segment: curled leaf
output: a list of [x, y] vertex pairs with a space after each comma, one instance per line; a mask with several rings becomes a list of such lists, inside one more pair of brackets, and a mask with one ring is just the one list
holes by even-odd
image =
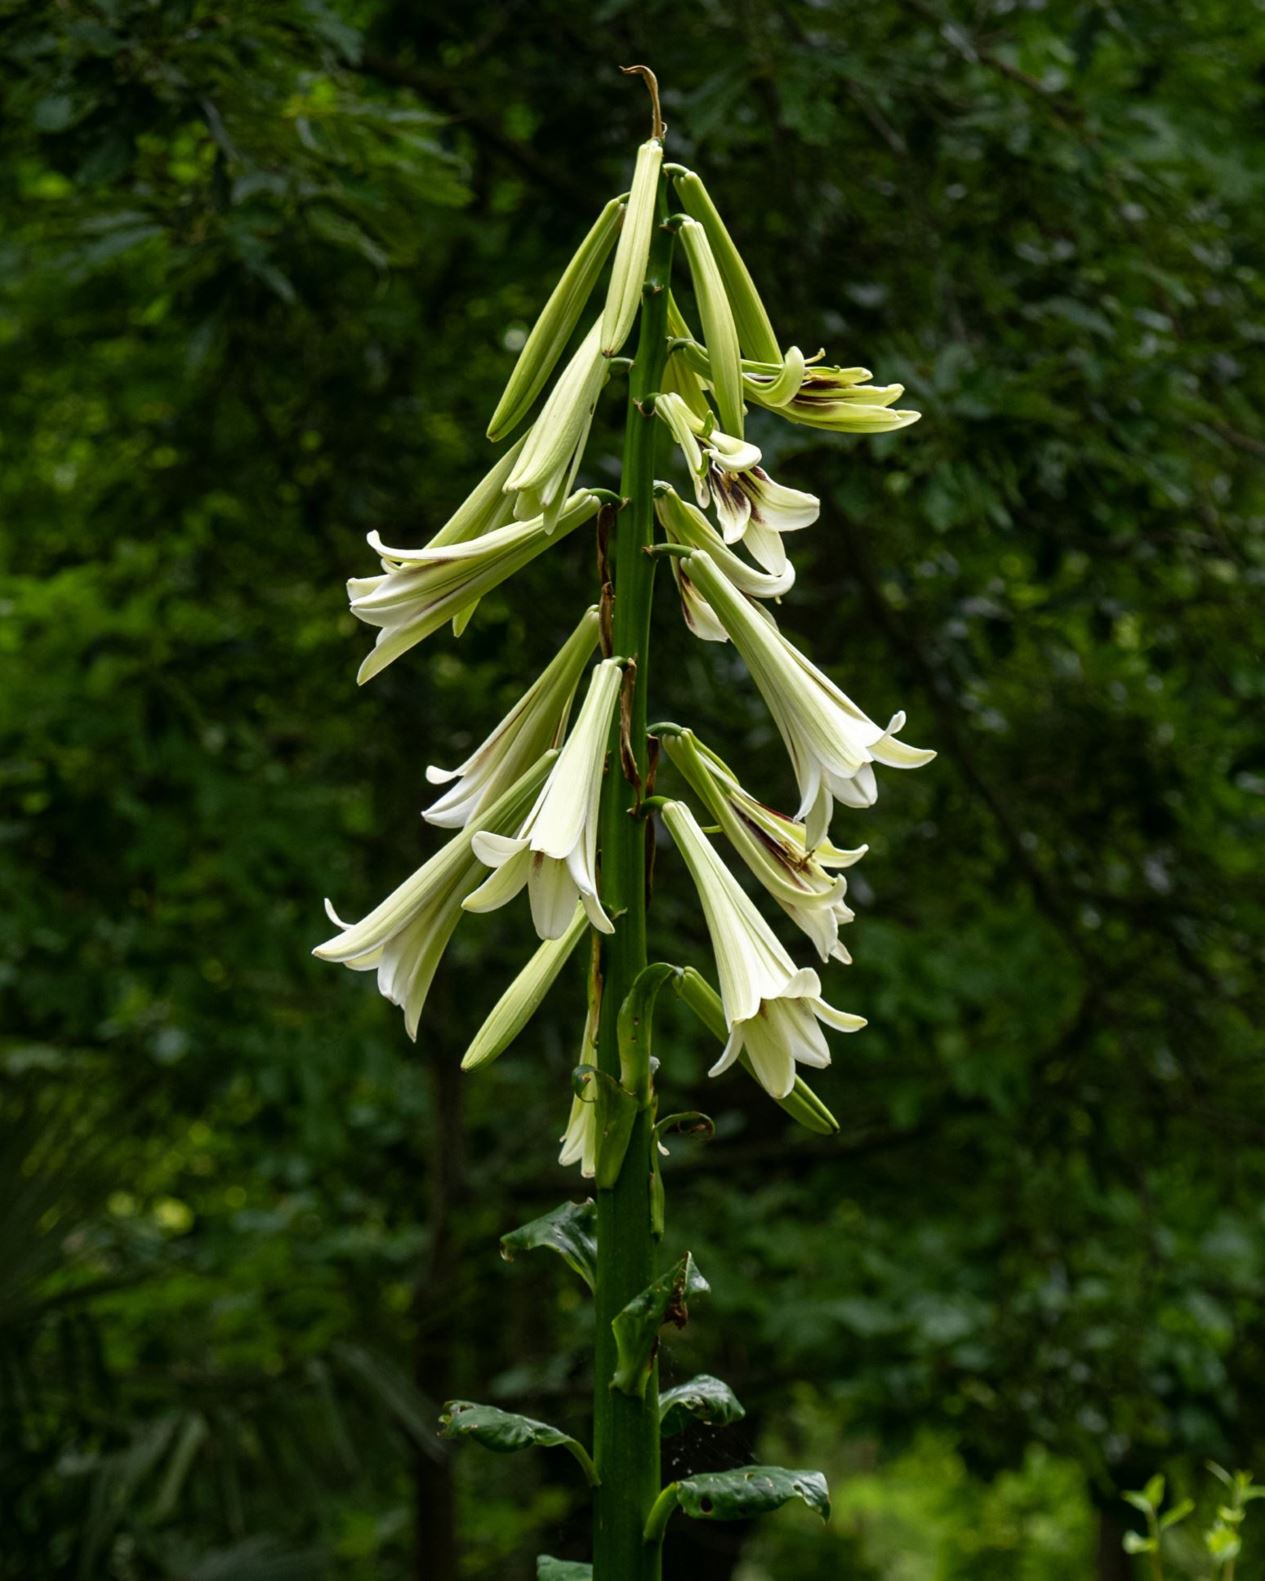
[[590, 1455], [575, 1438], [550, 1425], [525, 1416], [505, 1412], [495, 1407], [459, 1400], [446, 1403], [440, 1418], [440, 1436], [449, 1439], [468, 1437], [493, 1452], [510, 1453], [533, 1447], [546, 1448], [565, 1447], [581, 1466], [590, 1485], [596, 1485], [597, 1478]]
[[615, 1388], [638, 1398], [644, 1396], [658, 1342], [659, 1329], [668, 1321], [681, 1328], [688, 1320], [688, 1302], [691, 1297], [707, 1292], [710, 1288], [688, 1251], [674, 1267], [657, 1279], [630, 1302], [611, 1322], [616, 1343], [618, 1364], [612, 1381]]
[[590, 1199], [581, 1204], [565, 1203], [546, 1214], [503, 1236], [500, 1241], [501, 1256], [510, 1262], [518, 1252], [544, 1248], [554, 1251], [594, 1290], [596, 1281], [597, 1240], [596, 1235], [597, 1212], [595, 1203]]
[[724, 1426], [742, 1419], [745, 1415], [745, 1410], [729, 1386], [720, 1379], [704, 1374], [665, 1392], [660, 1396], [661, 1437], [673, 1437], [686, 1429], [691, 1419], [710, 1426]]

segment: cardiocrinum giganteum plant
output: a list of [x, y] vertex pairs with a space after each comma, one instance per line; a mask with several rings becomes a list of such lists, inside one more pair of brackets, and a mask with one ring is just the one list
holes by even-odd
[[[781, 344], [734, 242], [697, 173], [667, 163], [654, 75], [638, 66], [652, 94], [653, 134], [638, 150], [630, 190], [603, 207], [526, 340], [488, 430], [492, 441], [512, 440], [480, 484], [424, 548], [389, 547], [370, 535], [382, 571], [350, 581], [351, 610], [379, 634], [359, 673], [365, 682], [449, 622], [459, 636], [483, 595], [542, 553], [566, 554], [578, 528], [597, 530], [599, 587], [550, 664], [463, 764], [427, 774], [443, 790], [424, 816], [454, 833], [440, 851], [358, 923], [344, 925], [315, 954], [376, 975], [414, 1038], [438, 961], [462, 916], [510, 904], [523, 888], [539, 945], [478, 1030], [462, 1061], [468, 1071], [491, 1064], [515, 1041], [572, 953], [587, 942], [589, 990], [559, 1156], [595, 1182], [594, 1200], [566, 1204], [503, 1238], [504, 1253], [543, 1246], [559, 1252], [591, 1289], [596, 1309], [592, 1447], [545, 1423], [462, 1400], [446, 1405], [442, 1430], [501, 1451], [533, 1446], [568, 1448], [594, 1491], [593, 1567], [540, 1558], [545, 1580], [652, 1581], [669, 1518], [741, 1519], [797, 1499], [827, 1515], [828, 1491], [820, 1473], [755, 1465], [660, 1485], [660, 1440], [691, 1421], [730, 1422], [743, 1412], [727, 1385], [706, 1375], [659, 1395], [657, 1334], [708, 1286], [689, 1255], [664, 1270], [656, 1262], [664, 1215], [659, 1139], [667, 1127], [710, 1128], [704, 1116], [658, 1117], [652, 1027], [656, 995], [670, 985], [719, 1045], [713, 1077], [739, 1064], [795, 1121], [822, 1135], [838, 1125], [798, 1072], [830, 1063], [828, 1032], [856, 1032], [864, 1021], [828, 1000], [818, 966], [798, 966], [747, 890], [775, 902], [823, 963], [850, 960], [839, 929], [850, 920], [844, 871], [865, 853], [833, 844], [834, 807], [867, 808], [877, 797], [875, 766], [915, 769], [934, 755], [899, 740], [904, 715], [876, 724], [782, 634], [768, 607], [794, 584], [783, 536], [816, 520], [818, 499], [770, 477], [743, 429], [748, 406], [824, 431], [861, 435], [906, 427], [918, 414], [893, 407], [903, 390]], [[702, 641], [734, 644], [782, 736], [801, 796], [794, 816], [770, 810], [713, 747], [683, 724], [647, 722], [652, 592], [658, 558], [668, 558], [686, 623]], [[659, 819], [691, 878], [713, 950], [716, 986], [696, 966], [647, 962], [646, 820]], [[586, 442], [597, 402], [616, 371], [627, 381], [622, 483], [618, 496], [581, 481]], [[652, 792], [660, 744], [701, 811]], [[674, 266], [684, 262], [692, 292], [694, 324], [673, 295]], [[680, 491], [657, 470], [679, 452], [686, 480]], [[604, 300], [593, 301], [609, 263]]]

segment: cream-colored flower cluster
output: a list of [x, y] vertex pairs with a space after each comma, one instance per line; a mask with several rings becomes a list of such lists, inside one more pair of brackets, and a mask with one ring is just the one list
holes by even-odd
[[[489, 438], [505, 439], [526, 420], [561, 363], [535, 419], [424, 548], [390, 548], [370, 534], [382, 573], [349, 582], [351, 610], [379, 634], [358, 675], [365, 682], [448, 622], [459, 636], [484, 595], [593, 518], [611, 497], [577, 483], [597, 404], [637, 320], [655, 228], [673, 227], [688, 267], [700, 334], [669, 296], [665, 387], [643, 409], [679, 449], [693, 504], [666, 481], [655, 484], [655, 508], [686, 620], [700, 639], [733, 645], [747, 667], [785, 744], [801, 802], [793, 817], [774, 811], [751, 794], [723, 759], [681, 725], [657, 726], [672, 765], [749, 876], [811, 942], [821, 963], [850, 961], [839, 930], [852, 919], [843, 872], [865, 854], [830, 842], [835, 807], [865, 808], [877, 797], [875, 766], [915, 769], [934, 755], [901, 741], [902, 712], [879, 726], [783, 635], [765, 604], [790, 592], [795, 576], [783, 539], [817, 522], [819, 500], [771, 478], [744, 427], [749, 407], [822, 431], [869, 434], [906, 427], [919, 414], [895, 409], [901, 385], [874, 386], [867, 369], [830, 367], [779, 341], [744, 262], [697, 174], [663, 163], [662, 144], [652, 137], [639, 151], [630, 191], [604, 207], [532, 328], [489, 427]], [[450, 842], [357, 924], [343, 924], [314, 954], [359, 970], [375, 970], [381, 993], [403, 1009], [408, 1034], [415, 1038], [435, 969], [461, 917], [506, 905], [525, 887], [538, 947], [476, 1033], [462, 1064], [473, 1069], [495, 1060], [521, 1032], [581, 939], [621, 925], [602, 902], [599, 808], [617, 734], [626, 658], [599, 656], [602, 622], [597, 606], [587, 611], [548, 667], [458, 768], [426, 772], [443, 790], [424, 817], [453, 833]], [[713, 1075], [740, 1061], [779, 1102], [802, 1088], [796, 1066], [824, 1067], [830, 1059], [824, 1028], [854, 1032], [864, 1020], [827, 1003], [817, 969], [797, 965], [684, 800], [655, 801], [695, 886], [714, 953], [726, 1041]], [[577, 1087], [561, 1157], [592, 1174], [597, 1154], [595, 1107]], [[609, 260], [605, 303], [568, 354]], [[664, 218], [669, 190], [683, 211]]]

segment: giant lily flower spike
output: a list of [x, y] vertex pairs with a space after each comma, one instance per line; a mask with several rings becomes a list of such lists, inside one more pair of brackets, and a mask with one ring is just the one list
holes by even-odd
[[479, 820], [467, 827], [357, 924], [344, 924], [326, 901], [327, 913], [342, 931], [312, 951], [319, 959], [341, 963], [356, 971], [377, 970], [379, 992], [403, 1009], [407, 1034], [415, 1041], [421, 1014], [437, 965], [462, 915], [462, 900], [478, 885], [484, 869], [471, 847], [477, 830], [502, 831], [516, 826], [546, 775], [555, 754], [544, 755]]
[[542, 517], [494, 529], [468, 541], [429, 545], [416, 551], [384, 547], [377, 533], [368, 534], [368, 542], [381, 556], [383, 575], [348, 580], [351, 610], [361, 621], [381, 628], [374, 649], [361, 664], [357, 679], [362, 685], [450, 619], [461, 616], [481, 596], [524, 567], [554, 541], [590, 519], [600, 506], [597, 494], [582, 489], [571, 497], [551, 536]]
[[774, 1099], [785, 1099], [795, 1085], [797, 1063], [820, 1068], [830, 1065], [829, 1051], [820, 1023], [848, 1033], [865, 1026], [864, 1018], [835, 1009], [822, 999], [820, 980], [815, 970], [798, 968], [717, 854], [686, 805], [668, 801], [662, 810], [663, 819], [693, 878], [702, 905], [715, 956], [729, 1038], [721, 1057], [708, 1073], [714, 1077], [730, 1067], [745, 1049], [757, 1080]]
[[665, 730], [662, 743], [672, 761], [713, 816], [746, 866], [777, 904], [814, 943], [822, 962], [832, 958], [850, 964], [851, 956], [839, 938], [839, 928], [855, 917], [845, 901], [846, 881], [836, 870], [854, 865], [869, 847], [842, 850], [825, 841], [812, 851], [807, 848], [804, 825], [760, 803], [745, 790], [730, 767], [688, 730]]
[[771, 618], [751, 606], [703, 552], [696, 552], [683, 561], [683, 570], [693, 580], [744, 659], [787, 747], [802, 799], [796, 817], [806, 823], [806, 844], [813, 849], [826, 838], [835, 800], [852, 807], [872, 806], [878, 793], [872, 763], [903, 769], [919, 768], [936, 756], [932, 751], [912, 747], [895, 739], [905, 722], [904, 713], [895, 714], [885, 729], [874, 722], [782, 635]]
[[474, 852], [494, 873], [462, 903], [468, 911], [491, 911], [505, 904], [527, 884], [534, 927], [542, 940], [561, 938], [571, 921], [577, 898], [582, 902], [593, 927], [606, 934], [615, 931], [598, 898], [596, 871], [597, 824], [602, 778], [610, 729], [622, 677], [622, 660], [608, 658], [596, 666], [576, 724], [516, 836], [483, 831], [474, 837]]
[[445, 770], [430, 766], [425, 771], [429, 783], [451, 785], [423, 814], [427, 821], [441, 827], [462, 827], [490, 804], [544, 751], [561, 743], [579, 678], [597, 642], [599, 625], [597, 606], [589, 609], [557, 655], [491, 734], [457, 769]]

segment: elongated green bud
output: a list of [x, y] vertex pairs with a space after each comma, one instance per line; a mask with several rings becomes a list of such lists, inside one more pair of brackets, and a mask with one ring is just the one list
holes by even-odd
[[[709, 430], [713, 425], [713, 418], [700, 377], [689, 363], [683, 351], [677, 351], [667, 357], [661, 388], [664, 392], [679, 395], [696, 419], [706, 422]], [[669, 338], [691, 341], [695, 338], [674, 299], [669, 293], [667, 320]]]
[[462, 1069], [471, 1070], [487, 1065], [500, 1056], [523, 1031], [589, 926], [583, 904], [577, 906], [570, 925], [561, 937], [543, 943], [497, 1002], [472, 1041], [461, 1061]]
[[640, 305], [655, 217], [663, 149], [659, 140], [652, 138], [639, 148], [625, 216], [616, 251], [601, 328], [601, 351], [608, 357], [618, 353], [628, 338]]
[[549, 531], [574, 478], [600, 391], [609, 373], [609, 365], [598, 349], [600, 325], [596, 321], [556, 382], [535, 424], [527, 434], [519, 460], [504, 483], [505, 492], [515, 495], [514, 513], [521, 521], [543, 513]]
[[[695, 968], [686, 966], [675, 980], [675, 990], [703, 1024], [720, 1042], [726, 1041], [729, 1035], [722, 1001], [719, 995]], [[788, 1115], [811, 1132], [821, 1135], [832, 1135], [839, 1131], [839, 1126], [833, 1115], [801, 1078], [796, 1077], [793, 1089], [785, 1098], [775, 1100]], [[749, 1060], [744, 1049], [740, 1061], [750, 1074]]]
[[513, 471], [528, 436], [524, 435], [504, 453], [466, 499], [430, 540], [430, 547], [436, 547], [468, 541], [509, 523], [513, 518], [512, 504], [503, 493], [505, 483]]
[[729, 295], [743, 353], [754, 360], [779, 363], [782, 359], [777, 338], [750, 274], [701, 179], [695, 173], [686, 171], [675, 175], [674, 182], [677, 194], [686, 213], [704, 228]]
[[712, 386], [723, 430], [737, 439], [743, 436], [742, 370], [738, 336], [728, 295], [703, 226], [688, 218], [680, 227], [679, 235], [689, 262], [707, 350]]
[[616, 237], [624, 209], [623, 197], [608, 202], [564, 272], [527, 338], [486, 432], [494, 442], [513, 429], [528, 411], [553, 370], [587, 302]]

